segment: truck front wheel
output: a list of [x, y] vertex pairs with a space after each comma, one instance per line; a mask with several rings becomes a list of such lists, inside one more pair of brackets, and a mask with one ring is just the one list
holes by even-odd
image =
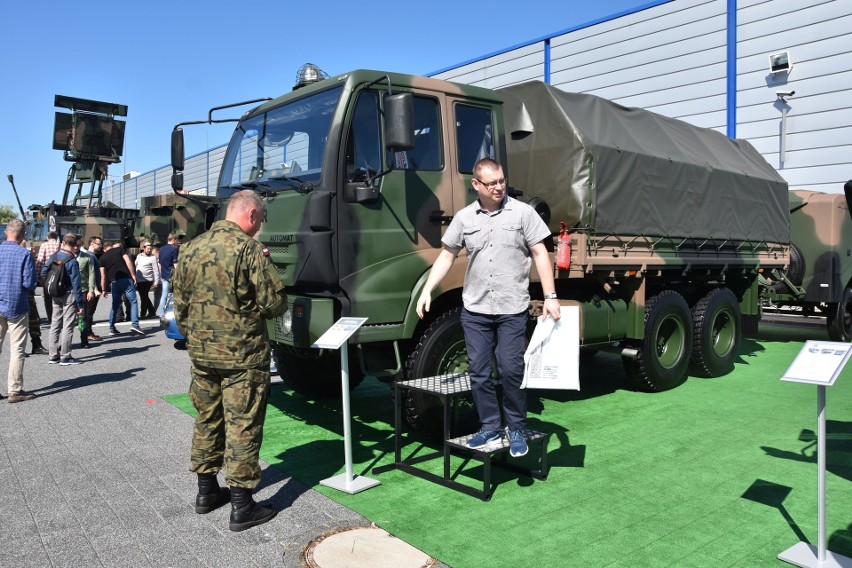
[[693, 326], [690, 310], [684, 298], [678, 293], [672, 290], [664, 290], [647, 301], [644, 317], [644, 338], [632, 344], [638, 350], [635, 358], [623, 357], [624, 366], [630, 380], [637, 389], [649, 392], [658, 392], [673, 388], [685, 382], [692, 348]]
[[[404, 379], [411, 379], [466, 372], [469, 367], [463, 330], [460, 321], [461, 308], [454, 308], [435, 319], [421, 336], [406, 361]], [[433, 437], [442, 432], [442, 409], [439, 399], [435, 396], [405, 389], [403, 393], [404, 417], [411, 428]], [[465, 416], [460, 416], [466, 423], [470, 421], [469, 415], [470, 399], [465, 399], [459, 406], [465, 412]]]
[[[284, 349], [274, 346], [272, 352], [280, 376], [285, 384], [295, 392], [312, 399], [321, 399], [341, 397], [341, 358], [338, 351], [323, 350], [322, 355], [311, 357], [301, 357]], [[350, 349], [349, 356], [349, 385], [351, 390], [358, 386], [363, 380], [364, 376], [358, 363], [357, 355]]]
[[706, 377], [716, 377], [724, 375], [732, 371], [742, 337], [741, 318], [738, 300], [729, 288], [721, 287], [713, 290], [704, 296], [691, 310], [694, 323], [694, 335], [691, 366], [696, 374]]
[[843, 292], [839, 303], [830, 305], [830, 309], [827, 315], [827, 327], [829, 335], [832, 341], [841, 342], [849, 342], [852, 338], [852, 289], [846, 287]]

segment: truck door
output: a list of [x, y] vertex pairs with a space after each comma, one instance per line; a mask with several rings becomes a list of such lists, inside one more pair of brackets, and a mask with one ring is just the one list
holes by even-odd
[[[412, 290], [423, 273], [429, 268], [439, 252], [447, 221], [463, 203], [455, 201], [457, 178], [454, 165], [455, 160], [446, 150], [454, 146], [449, 139], [454, 134], [445, 94], [436, 92], [414, 90], [414, 149], [394, 154], [384, 150], [381, 131], [383, 89], [369, 90], [358, 92], [349, 114], [349, 125], [344, 142], [344, 183], [338, 218], [338, 253], [341, 287], [351, 303], [351, 313], [370, 318], [368, 324], [401, 322], [411, 299]], [[377, 193], [375, 200], [359, 203], [347, 198], [347, 189], [366, 185], [367, 180], [390, 165], [394, 170], [371, 182]]]
[[485, 157], [499, 158], [495, 152], [495, 146], [493, 138], [494, 128], [494, 120], [492, 108], [486, 105], [480, 105], [464, 100], [450, 100], [454, 119], [452, 123], [454, 131], [455, 150], [452, 154], [452, 158], [454, 174], [454, 183], [464, 189], [458, 192], [455, 205], [458, 210], [476, 199], [476, 193], [471, 184], [473, 167], [477, 161]]

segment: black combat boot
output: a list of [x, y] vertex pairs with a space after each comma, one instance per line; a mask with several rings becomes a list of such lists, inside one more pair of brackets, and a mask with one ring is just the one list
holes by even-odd
[[46, 350], [40, 340], [36, 340], [34, 339], [32, 343], [32, 355], [48, 355], [49, 353], [47, 349]]
[[220, 487], [215, 474], [198, 474], [198, 493], [196, 497], [195, 511], [199, 514], [205, 514], [210, 512], [229, 501], [229, 494], [227, 490]]
[[231, 531], [239, 532], [264, 523], [275, 517], [278, 511], [264, 507], [255, 503], [252, 497], [252, 490], [238, 487], [231, 487], [231, 503], [232, 507], [231, 511], [229, 527]]

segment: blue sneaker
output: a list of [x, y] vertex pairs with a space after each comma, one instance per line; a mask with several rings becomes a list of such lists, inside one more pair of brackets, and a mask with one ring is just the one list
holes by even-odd
[[502, 438], [502, 432], [498, 430], [491, 430], [483, 428], [467, 442], [467, 446], [472, 449], [477, 449], [485, 446]]
[[528, 452], [528, 447], [523, 432], [520, 430], [509, 430], [508, 435], [510, 443], [510, 455], [513, 457], [520, 457], [526, 455]]

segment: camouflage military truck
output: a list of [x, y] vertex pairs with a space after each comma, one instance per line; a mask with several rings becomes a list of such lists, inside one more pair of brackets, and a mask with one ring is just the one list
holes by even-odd
[[780, 280], [761, 275], [763, 307], [764, 312], [801, 315], [807, 317], [824, 317], [831, 340], [844, 342], [852, 340], [852, 214], [848, 201], [852, 194], [852, 179], [845, 186], [845, 195], [799, 190], [789, 191], [790, 224], [791, 230], [790, 267]]
[[[566, 93], [540, 83], [523, 84], [497, 91], [408, 75], [360, 70], [308, 85], [244, 113], [225, 154], [217, 195], [225, 201], [233, 192], [250, 187], [264, 195], [268, 218], [257, 238], [266, 246], [288, 289], [289, 311], [268, 325], [274, 356], [285, 383], [308, 396], [339, 395], [339, 355], [309, 346], [342, 315], [369, 318], [350, 341], [350, 383], [355, 386], [365, 374], [393, 380], [466, 370], [467, 361], [459, 317], [466, 259], [464, 250], [434, 296], [428, 318], [419, 319], [414, 306], [441, 246], [441, 237], [454, 214], [476, 199], [471, 183], [473, 164], [488, 154], [505, 164], [514, 195], [535, 207], [556, 236], [563, 221], [570, 230], [572, 253], [570, 268], [557, 270], [556, 289], [562, 304], [579, 306], [582, 349], [619, 353], [633, 382], [640, 389], [658, 392], [684, 382], [691, 362], [694, 373], [716, 377], [732, 370], [742, 335], [741, 316], [755, 321], [759, 314], [757, 276], [760, 271], [782, 270], [789, 261], [787, 184], [748, 143], [639, 109], [624, 108], [593, 96]], [[428, 426], [434, 401], [412, 396], [407, 402], [406, 417], [414, 427]], [[172, 135], [173, 188], [182, 188], [183, 140], [180, 124]], [[530, 290], [534, 305], [543, 295], [534, 273]]]
[[154, 244], [165, 244], [169, 233], [173, 232], [188, 240], [202, 233], [211, 225], [217, 214], [219, 200], [214, 197], [200, 196], [189, 197], [173, 193], [144, 197], [140, 201], [141, 208], [135, 222], [135, 236], [137, 240], [148, 239]]
[[74, 233], [82, 236], [86, 245], [90, 236], [99, 236], [106, 240], [119, 240], [127, 247], [137, 246], [133, 236], [138, 210], [120, 208], [106, 201], [103, 206], [90, 207], [51, 204], [46, 206], [30, 205], [27, 222], [26, 237], [36, 253], [40, 244], [46, 240], [49, 231], [56, 231], [60, 238], [67, 233]]

